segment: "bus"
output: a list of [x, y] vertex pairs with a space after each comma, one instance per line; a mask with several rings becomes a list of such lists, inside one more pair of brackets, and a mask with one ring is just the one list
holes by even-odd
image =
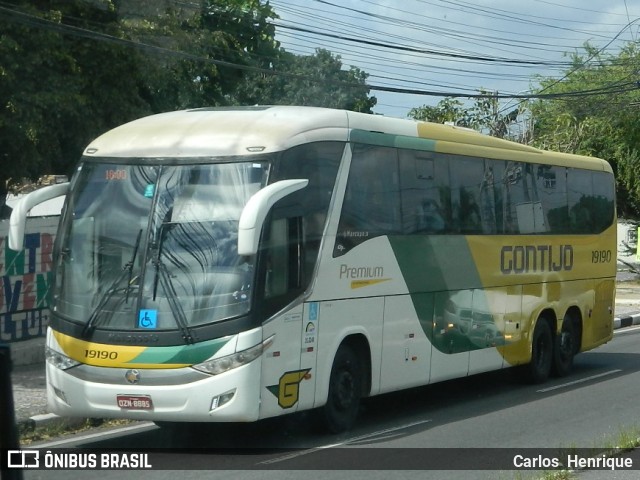
[[575, 355], [612, 339], [616, 265], [615, 176], [606, 160], [542, 150], [452, 126], [314, 107], [260, 106], [243, 108], [205, 108], [154, 115], [127, 123], [100, 136], [87, 147], [70, 182], [35, 191], [17, 206], [10, 221], [12, 249], [21, 249], [26, 211], [46, 198], [66, 196], [54, 250], [54, 273], [50, 288], [50, 323], [46, 339], [46, 369], [49, 407], [58, 415], [150, 420], [164, 426], [190, 422], [247, 422], [312, 409], [330, 432], [342, 432], [354, 426], [362, 398], [513, 366], [534, 383], [570, 373]]

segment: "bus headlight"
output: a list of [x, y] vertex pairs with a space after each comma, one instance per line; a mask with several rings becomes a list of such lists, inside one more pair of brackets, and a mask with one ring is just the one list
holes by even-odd
[[259, 357], [274, 341], [274, 335], [263, 341], [263, 342], [248, 349], [240, 351], [230, 355], [206, 361], [191, 367], [195, 369], [211, 375], [217, 375], [249, 363]]
[[80, 362], [76, 361], [69, 357], [59, 352], [54, 350], [49, 347], [45, 347], [45, 357], [47, 362], [59, 369], [64, 370], [71, 368], [80, 364]]

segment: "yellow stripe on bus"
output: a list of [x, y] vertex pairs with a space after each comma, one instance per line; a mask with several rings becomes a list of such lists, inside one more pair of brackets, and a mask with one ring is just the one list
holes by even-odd
[[359, 280], [355, 280], [351, 282], [351, 289], [354, 289], [361, 288], [373, 285], [391, 280], [390, 278], [386, 278], [384, 279], [377, 279]]
[[138, 346], [114, 345], [104, 344], [77, 339], [53, 330], [53, 334], [65, 355], [75, 360], [89, 365], [103, 367], [113, 367], [117, 368], [130, 367], [144, 368], [153, 366], [155, 368], [177, 368], [187, 366], [187, 364], [151, 364], [133, 363], [133, 360], [150, 347]]

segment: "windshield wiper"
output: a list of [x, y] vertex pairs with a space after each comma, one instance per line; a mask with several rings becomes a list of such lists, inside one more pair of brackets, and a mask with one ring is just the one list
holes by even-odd
[[124, 265], [122, 273], [111, 283], [93, 311], [83, 329], [82, 335], [85, 337], [94, 330], [98, 323], [99, 318], [103, 308], [109, 301], [117, 290], [116, 288], [128, 273], [128, 281], [126, 289], [126, 301], [128, 301], [133, 268], [141, 240], [142, 229], [140, 229], [138, 233], [131, 259]]
[[131, 286], [133, 271], [133, 266], [134, 266], [141, 239], [142, 229], [140, 229], [137, 236], [136, 242], [134, 247], [134, 251], [131, 260], [123, 267], [128, 270], [128, 279], [126, 288], [126, 292], [125, 303], [129, 304], [128, 303]]
[[[187, 344], [193, 344], [195, 341], [189, 328], [187, 319], [183, 309], [179, 302], [177, 300], [178, 296], [175, 290], [169, 274], [166, 267], [158, 255], [156, 262], [156, 283], [158, 275], [171, 311], [182, 334], [182, 337]], [[155, 292], [154, 290], [154, 300], [155, 298]]]
[[155, 273], [153, 285], [152, 299], [156, 302], [158, 283], [160, 282], [165, 293], [171, 311], [175, 319], [176, 323], [182, 334], [182, 337], [187, 344], [191, 344], [195, 343], [186, 316], [182, 307], [177, 300], [178, 296], [172, 283], [170, 275], [165, 265], [162, 261], [162, 256], [164, 240], [166, 233], [165, 228], [168, 224], [163, 223], [160, 229], [159, 235], [160, 237], [157, 243], [157, 252], [153, 261], [155, 269]]

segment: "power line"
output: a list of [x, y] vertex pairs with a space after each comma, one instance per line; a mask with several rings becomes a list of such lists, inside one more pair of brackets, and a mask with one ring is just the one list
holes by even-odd
[[[11, 21], [37, 28], [47, 29], [61, 34], [66, 34], [82, 38], [121, 45], [156, 54], [169, 55], [176, 58], [187, 59], [250, 72], [301, 79], [313, 82], [318, 82], [317, 78], [309, 76], [300, 75], [222, 60], [219, 60], [185, 52], [116, 37], [105, 33], [53, 21], [5, 7], [0, 7], [0, 13]], [[336, 86], [347, 88], [363, 88], [375, 91], [389, 92], [441, 97], [468, 98], [530, 99], [534, 98], [543, 99], [573, 98], [605, 93], [617, 93], [636, 89], [636, 82], [631, 82], [611, 88], [604, 88], [558, 93], [540, 94], [503, 94], [497, 95], [478, 93], [437, 91], [431, 90], [408, 88], [402, 88], [382, 85], [341, 82], [335, 82]]]
[[359, 39], [344, 35], [333, 34], [305, 28], [288, 25], [275, 24], [281, 28], [302, 32], [319, 34], [325, 37], [344, 40], [364, 45], [375, 46], [403, 52], [408, 52], [425, 54], [434, 56], [491, 63], [499, 63], [513, 65], [556, 66], [566, 64], [566, 62], [533, 61], [498, 57], [493, 57], [474, 55], [470, 55], [413, 47], [405, 45], [395, 45], [376, 41]]
[[[307, 47], [312, 54], [314, 48], [325, 48], [341, 54], [345, 63], [366, 68], [372, 82], [382, 72], [395, 71], [391, 75], [383, 72], [380, 76], [397, 78], [397, 86], [404, 86], [403, 79], [409, 79], [413, 72], [424, 72], [425, 81], [431, 84], [453, 83], [444, 77], [453, 73], [461, 77], [468, 73], [468, 89], [478, 90], [478, 80], [489, 80], [482, 86], [489, 91], [522, 91], [522, 88], [506, 88], [491, 84], [525, 82], [524, 77], [516, 72], [544, 68], [544, 78], [562, 77], [576, 62], [562, 58], [553, 65], [504, 65], [500, 67], [493, 63], [411, 52], [393, 51], [382, 47], [368, 46], [324, 36], [326, 32], [359, 39], [363, 37], [381, 43], [421, 47], [446, 53], [468, 51], [470, 46], [483, 53], [475, 56], [486, 57], [487, 44], [495, 52], [494, 43], [504, 44], [523, 53], [507, 55], [510, 59], [529, 60], [525, 55], [540, 53], [549, 61], [548, 51], [556, 47], [568, 47], [567, 42], [549, 41], [559, 36], [554, 32], [578, 33], [584, 36], [585, 29], [571, 29], [538, 15], [547, 24], [554, 23], [553, 29], [540, 26], [533, 35], [525, 29], [517, 32], [508, 32], [508, 28], [491, 28], [493, 24], [478, 26], [468, 21], [458, 21], [462, 5], [446, 1], [434, 11], [435, 2], [419, 2], [429, 6], [429, 15], [424, 14], [427, 10], [409, 2], [402, 4], [403, 9], [378, 1], [360, 0], [374, 7], [367, 12], [357, 8], [348, 8], [334, 0], [296, 2], [292, 0], [271, 0], [271, 4], [276, 6], [281, 19], [276, 22], [315, 31], [311, 34], [277, 27], [278, 36], [285, 39], [283, 45], [302, 51]], [[431, 38], [421, 39], [423, 33], [451, 39], [446, 48], [431, 48]], [[596, 58], [589, 61], [590, 66], [625, 65], [629, 61], [623, 58], [603, 60]], [[600, 29], [587, 31], [590, 37], [611, 39], [611, 35]], [[512, 25], [515, 21], [497, 13], [493, 18]], [[412, 38], [404, 40], [397, 36], [398, 30], [404, 33]], [[567, 51], [577, 51], [584, 47], [577, 44]], [[343, 28], [342, 20], [348, 20], [353, 25]], [[527, 43], [529, 38], [546, 38], [546, 42], [533, 40]], [[519, 11], [522, 20], [534, 20]], [[309, 18], [314, 19], [312, 28], [305, 25]], [[548, 43], [549, 47], [543, 51], [539, 43]], [[595, 24], [615, 25], [610, 22], [599, 21]], [[323, 10], [314, 8], [313, 3], [324, 6]], [[369, 68], [370, 61], [375, 55], [374, 66]], [[380, 96], [377, 101], [380, 106], [385, 96]], [[479, 18], [484, 12], [471, 12]], [[610, 43], [603, 48], [612, 48]], [[531, 86], [532, 76], [527, 83]]]

